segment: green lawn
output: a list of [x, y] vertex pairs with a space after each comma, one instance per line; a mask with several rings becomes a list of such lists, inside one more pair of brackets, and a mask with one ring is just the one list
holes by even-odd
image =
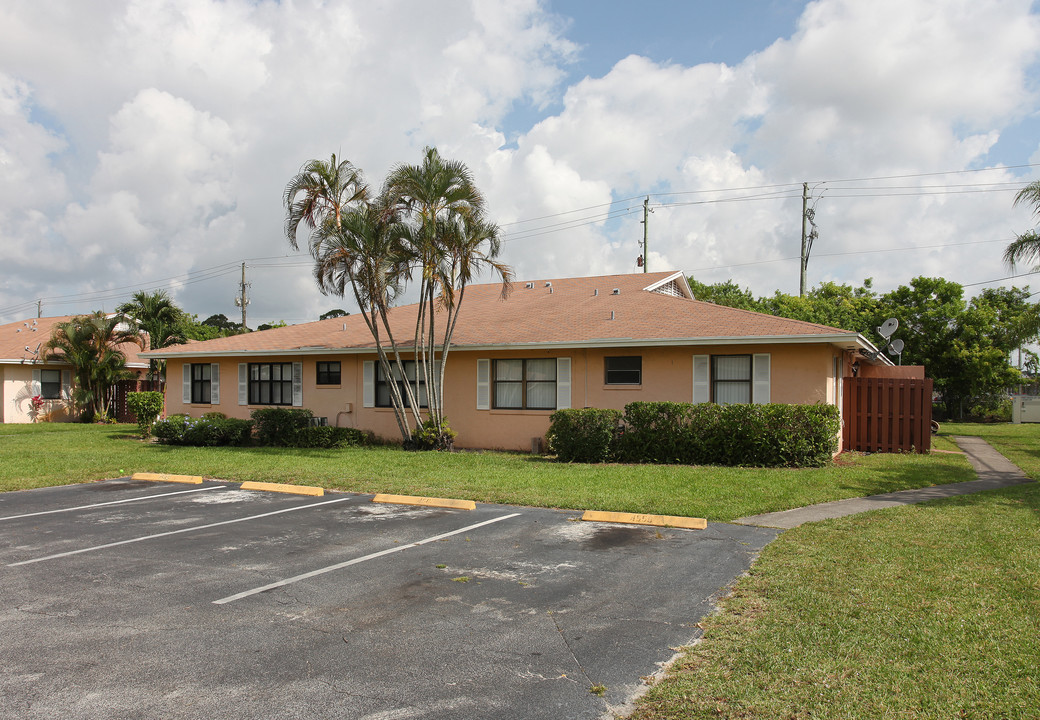
[[788, 470], [678, 466], [561, 464], [523, 453], [411, 453], [388, 447], [305, 450], [265, 448], [197, 448], [156, 445], [135, 438], [135, 426], [117, 425], [41, 424], [0, 426], [0, 491], [119, 477], [142, 471], [189, 474], [221, 479], [316, 484], [327, 488], [369, 493], [380, 492], [441, 496], [520, 505], [622, 511], [703, 517], [716, 521], [851, 497], [972, 479], [974, 475], [964, 458], [954, 454], [845, 456], [835, 465], [818, 469]]
[[[632, 718], [639, 720], [674, 718], [871, 718], [1016, 718], [1040, 718], [1040, 484], [1029, 485], [811, 524], [784, 533], [766, 549], [717, 614], [703, 621], [704, 639], [688, 650], [667, 679], [651, 689]], [[1040, 426], [943, 425], [943, 435], [981, 435], [1034, 477], [1040, 476]], [[950, 447], [941, 437], [937, 447]]]
[[[633, 717], [642, 720], [670, 718], [1040, 718], [1040, 485], [1025, 486], [807, 525], [787, 532], [769, 545], [717, 614], [704, 620], [705, 638], [686, 652], [669, 678], [650, 690]], [[563, 465], [527, 455], [506, 453], [408, 453], [390, 448], [357, 448], [334, 451], [176, 448], [140, 442], [131, 426], [48, 425], [0, 427], [0, 489], [9, 490], [115, 477], [139, 471], [198, 474], [222, 479], [309, 483], [351, 491], [441, 495], [515, 504], [692, 515], [718, 520], [848, 497], [974, 478], [965, 458], [959, 454], [843, 456], [833, 467], [809, 470]], [[951, 435], [982, 435], [1035, 478], [1040, 478], [1040, 426], [947, 425], [934, 449], [954, 451]]]

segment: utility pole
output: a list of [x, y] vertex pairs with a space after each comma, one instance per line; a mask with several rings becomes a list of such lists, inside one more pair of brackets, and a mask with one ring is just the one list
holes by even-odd
[[804, 298], [806, 283], [806, 274], [808, 262], [814, 240], [818, 237], [818, 230], [815, 221], [815, 206], [819, 199], [818, 197], [811, 208], [808, 204], [809, 195], [808, 183], [803, 183], [801, 237], [800, 274], [799, 296]]
[[643, 208], [643, 218], [642, 223], [644, 226], [643, 251], [640, 259], [643, 269], [644, 274], [648, 272], [648, 215], [653, 211], [649, 206], [649, 195], [644, 199]]
[[246, 307], [250, 301], [247, 294], [247, 288], [250, 284], [246, 282], [246, 277], [245, 273], [246, 263], [242, 262], [241, 272], [240, 295], [235, 298], [235, 305], [241, 307], [242, 313], [242, 328], [244, 333], [246, 329]]
[[799, 293], [799, 297], [804, 297], [805, 293], [805, 288], [807, 261], [807, 214], [808, 186], [806, 181], [803, 185], [801, 228], [800, 274]]

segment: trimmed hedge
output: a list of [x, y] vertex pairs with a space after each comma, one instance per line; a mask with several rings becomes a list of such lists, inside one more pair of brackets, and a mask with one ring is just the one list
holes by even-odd
[[175, 445], [204, 446], [239, 446], [248, 444], [251, 439], [253, 422], [248, 420], [225, 418], [192, 418], [185, 415], [174, 415], [153, 424], [152, 433], [161, 443]]
[[741, 404], [727, 405], [656, 402], [638, 402], [627, 405], [623, 416], [617, 411], [591, 410], [560, 410], [553, 414], [547, 439], [549, 448], [563, 462], [606, 462], [777, 467], [818, 467], [828, 463], [837, 447], [837, 434], [840, 428], [838, 408], [831, 405]]
[[208, 412], [198, 419], [183, 415], [175, 415], [154, 424], [153, 433], [160, 443], [175, 445], [212, 446], [245, 445], [252, 443], [255, 426], [257, 444], [262, 445], [301, 448], [332, 448], [361, 445], [367, 442], [367, 435], [358, 429], [310, 425], [312, 412], [307, 410], [284, 408], [266, 408], [253, 411], [251, 420], [228, 418], [221, 412]]
[[584, 462], [589, 463], [608, 462], [614, 460], [617, 453], [617, 437], [619, 433], [622, 415], [620, 411], [608, 409], [568, 409], [556, 411], [552, 414], [550, 428], [546, 436], [547, 446], [564, 462]]

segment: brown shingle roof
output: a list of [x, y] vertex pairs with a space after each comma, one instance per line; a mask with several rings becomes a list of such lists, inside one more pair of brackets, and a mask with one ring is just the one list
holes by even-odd
[[[58, 316], [54, 317], [34, 318], [0, 325], [0, 363], [30, 363], [43, 360], [44, 353], [43, 347], [50, 339], [54, 328], [58, 323], [70, 321], [77, 316]], [[127, 365], [131, 367], [148, 367], [148, 361], [138, 356], [142, 349], [133, 344], [124, 344], [118, 347], [127, 358]]]
[[[652, 273], [515, 282], [508, 297], [503, 300], [499, 283], [467, 287], [462, 307], [452, 344], [458, 349], [518, 346], [597, 346], [649, 344], [689, 344], [699, 341], [803, 341], [857, 343], [858, 334], [850, 331], [692, 300], [681, 273]], [[331, 351], [362, 351], [374, 348], [374, 342], [362, 315], [354, 315], [166, 348], [154, 354], [160, 358], [183, 355], [270, 354]], [[390, 320], [399, 344], [411, 345], [418, 305], [407, 305], [393, 309]], [[688, 296], [682, 297], [646, 290], [673, 279]]]

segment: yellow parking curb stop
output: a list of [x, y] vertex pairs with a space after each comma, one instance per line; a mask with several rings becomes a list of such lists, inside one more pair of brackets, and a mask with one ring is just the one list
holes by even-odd
[[706, 519], [685, 517], [598, 511], [586, 511], [582, 517], [582, 521], [622, 523], [648, 525], [662, 527], [672, 527], [690, 529], [706, 529], [707, 525]]
[[189, 484], [200, 484], [204, 481], [201, 476], [173, 475], [162, 473], [133, 473], [131, 480], [142, 481], [167, 482]]
[[267, 491], [315, 496], [324, 496], [324, 491], [322, 487], [293, 485], [278, 483], [272, 483], [248, 481], [242, 483], [240, 487], [243, 490]]
[[385, 494], [378, 494], [373, 498], [373, 502], [383, 503], [415, 505], [470, 510], [474, 510], [476, 506], [474, 501], [466, 500], [436, 498]]

